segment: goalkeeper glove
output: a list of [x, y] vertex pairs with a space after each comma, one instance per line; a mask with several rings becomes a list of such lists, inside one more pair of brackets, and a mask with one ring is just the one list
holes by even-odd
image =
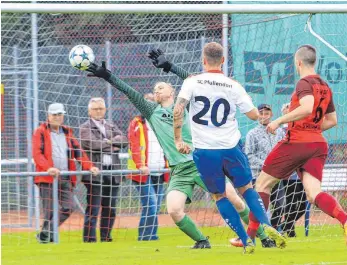
[[101, 67], [94, 63], [92, 63], [86, 71], [90, 72], [92, 74], [88, 74], [87, 76], [92, 77], [97, 77], [102, 78], [106, 80], [110, 80], [109, 79], [111, 75], [111, 72], [106, 68], [106, 64], [105, 61], [102, 61], [102, 63]]
[[148, 56], [152, 61], [153, 65], [157, 68], [162, 68], [164, 72], [168, 73], [170, 70], [172, 66], [171, 62], [166, 59], [163, 52], [159, 49], [155, 50], [156, 49], [152, 49], [149, 53]]

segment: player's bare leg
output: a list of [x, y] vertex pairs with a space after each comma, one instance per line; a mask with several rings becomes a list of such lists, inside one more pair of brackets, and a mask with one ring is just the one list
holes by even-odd
[[[226, 195], [229, 201], [232, 203], [239, 214], [244, 223], [247, 225], [249, 224], [249, 208], [241, 198], [231, 183], [227, 182], [226, 185]], [[275, 242], [270, 239], [269, 238], [264, 231], [263, 227], [261, 225], [257, 231], [257, 235], [260, 239], [264, 248], [267, 248], [276, 247]], [[229, 240], [229, 241], [232, 246], [239, 247], [243, 247], [243, 244], [240, 238], [233, 238]]]
[[237, 193], [235, 189], [231, 183], [226, 183], [226, 195], [229, 201], [233, 204], [235, 208], [239, 213], [243, 211], [246, 207], [245, 203], [244, 202], [241, 198]]
[[262, 170], [259, 176], [256, 180], [255, 184], [255, 188], [258, 193], [261, 192], [266, 193], [270, 195], [272, 189], [279, 180], [266, 173], [263, 171]]
[[177, 226], [183, 232], [196, 242], [192, 248], [196, 249], [200, 249], [211, 248], [208, 238], [204, 236], [193, 221], [184, 212], [187, 195], [181, 191], [175, 190], [171, 190], [167, 195], [167, 209], [170, 216]]
[[[255, 188], [263, 202], [264, 206], [265, 213], [269, 206], [271, 190], [273, 187], [279, 180], [268, 174], [262, 171], [257, 179], [255, 184]], [[275, 241], [278, 248], [286, 248], [286, 240], [278, 231], [268, 224], [264, 224], [264, 228], [268, 236]], [[257, 230], [260, 224], [259, 222], [252, 212], [250, 214], [250, 221], [247, 232], [251, 238], [254, 238]], [[243, 194], [248, 187], [246, 186], [238, 190]]]
[[347, 214], [342, 208], [338, 201], [331, 195], [322, 191], [321, 188], [321, 182], [316, 178], [310, 174], [306, 171], [303, 171], [303, 177], [302, 182], [306, 192], [307, 198], [310, 203], [315, 205], [328, 215], [332, 217], [337, 219], [341, 224], [344, 230], [344, 234], [346, 243], [347, 246]]

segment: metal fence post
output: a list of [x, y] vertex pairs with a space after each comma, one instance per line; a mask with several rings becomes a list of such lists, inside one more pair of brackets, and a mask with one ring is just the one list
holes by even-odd
[[[31, 96], [31, 92], [30, 73], [27, 74], [26, 87], [26, 115], [27, 137], [27, 156], [28, 160], [27, 167], [28, 172], [32, 172], [32, 111]], [[33, 193], [33, 177], [29, 176], [27, 180], [28, 190], [28, 224], [31, 228], [32, 225], [33, 209], [33, 198], [34, 200]]]
[[[37, 18], [37, 14], [32, 12], [31, 17], [32, 40], [32, 52], [33, 82], [33, 120], [34, 128], [37, 128], [39, 124], [39, 116], [38, 109], [39, 111], [38, 102], [38, 56], [37, 52], [38, 46], [37, 40], [38, 42], [38, 33]], [[36, 185], [34, 189], [35, 193], [35, 211], [36, 227], [36, 231], [39, 231], [40, 225], [40, 208], [39, 189]], [[33, 1], [34, 4], [37, 1]]]
[[[20, 147], [19, 130], [19, 81], [18, 83], [19, 77], [17, 72], [18, 70], [18, 48], [16, 44], [13, 48], [13, 56], [14, 78], [14, 85], [15, 89], [14, 102], [14, 128], [15, 150], [15, 159], [18, 160], [19, 158]], [[21, 206], [20, 199], [20, 177], [16, 177], [16, 183], [15, 188], [16, 192], [17, 208], [18, 214], [20, 214], [20, 204]], [[15, 168], [16, 172], [20, 172], [18, 163]]]
[[[108, 111], [107, 116], [108, 120], [111, 121], [113, 120], [113, 116], [112, 101], [112, 89], [111, 85], [107, 82], [107, 99], [106, 99]], [[105, 44], [106, 56], [107, 68], [111, 70], [112, 72], [111, 65], [111, 43], [110, 41], [106, 41]]]
[[53, 184], [53, 188], [52, 186], [53, 192], [53, 239], [54, 243], [59, 243], [59, 235], [58, 231], [59, 221], [59, 211], [58, 192], [58, 177], [54, 177]]

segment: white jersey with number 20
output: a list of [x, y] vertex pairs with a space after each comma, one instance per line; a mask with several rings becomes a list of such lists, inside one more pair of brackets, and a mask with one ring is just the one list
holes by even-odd
[[238, 128], [238, 123], [235, 117], [237, 107], [241, 113], [246, 113], [255, 108], [250, 97], [242, 86], [237, 82], [227, 77], [221, 72], [208, 72], [190, 77], [184, 81], [178, 97], [190, 101], [189, 113], [191, 122], [192, 138], [193, 144], [195, 148], [206, 149], [227, 149], [235, 147], [241, 138], [241, 134]]

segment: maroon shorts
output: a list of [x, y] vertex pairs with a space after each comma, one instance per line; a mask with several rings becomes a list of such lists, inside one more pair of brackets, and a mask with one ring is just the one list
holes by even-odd
[[320, 181], [322, 181], [323, 170], [325, 162], [327, 157], [328, 151], [328, 147], [327, 143], [323, 142], [309, 143], [289, 143], [284, 141], [277, 144], [267, 157], [264, 163], [263, 167], [263, 171], [268, 174], [278, 179], [285, 179], [289, 178], [294, 171], [297, 171], [299, 177], [302, 179], [302, 174], [304, 170]]

